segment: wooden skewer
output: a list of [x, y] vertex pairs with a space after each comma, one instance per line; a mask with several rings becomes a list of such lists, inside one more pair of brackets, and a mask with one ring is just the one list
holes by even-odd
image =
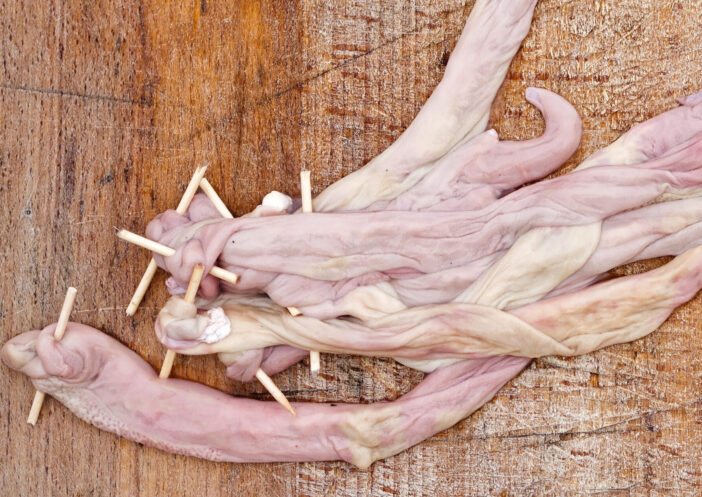
[[[156, 272], [157, 268], [156, 263], [152, 257], [139, 283], [126, 310], [127, 315], [134, 315], [150, 284]], [[204, 179], [204, 175], [208, 166], [203, 166], [197, 168], [190, 181], [176, 209], [179, 214], [184, 214], [187, 210], [199, 186]]]
[[158, 268], [156, 262], [152, 257], [128, 305], [126, 312], [127, 315], [132, 316], [136, 313], [137, 309], [153, 279]]
[[274, 398], [278, 402], [294, 416], [296, 416], [296, 414], [290, 403], [282, 392], [275, 384], [265, 371], [259, 368], [255, 375], [256, 377], [266, 389]]
[[[308, 212], [312, 212], [311, 195], [310, 171], [301, 171], [300, 175], [301, 183], [302, 212], [306, 213]], [[302, 314], [300, 310], [292, 305], [286, 308], [292, 316], [296, 317]], [[312, 363], [314, 352], [311, 352], [311, 370], [313, 365]]]
[[206, 195], [213, 203], [215, 207], [219, 213], [222, 217], [231, 219], [234, 217], [206, 178], [202, 178], [200, 183], [200, 187]]
[[[176, 250], [172, 248], [126, 230], [121, 230], [116, 234], [121, 239], [166, 257], [175, 254]], [[236, 283], [238, 279], [238, 275], [222, 268], [215, 266], [210, 269], [209, 274], [232, 284]]]
[[301, 188], [302, 212], [305, 213], [309, 213], [313, 212], [311, 193], [311, 172], [307, 170], [300, 172]]
[[[77, 293], [77, 289], [73, 287], [69, 287], [65, 297], [54, 334], [55, 340], [61, 340], [65, 332], [69, 318], [73, 308]], [[35, 425], [38, 419], [39, 414], [45, 398], [45, 393], [37, 390], [35, 394], [27, 421], [30, 425]]]
[[[283, 393], [275, 384], [265, 371], [259, 368], [255, 375], [260, 382], [273, 397], [278, 402], [290, 412], [294, 417], [296, 414], [291, 405]], [[232, 214], [207, 180], [204, 177], [201, 181], [200, 186], [203, 191], [212, 202], [221, 216], [227, 218], [233, 218]]]
[[[311, 213], [313, 210], [311, 192], [311, 175], [310, 171], [301, 171], [300, 175], [301, 185], [302, 211], [304, 213]], [[310, 351], [310, 369], [313, 374], [317, 374], [320, 369], [320, 355], [319, 351]], [[299, 310], [293, 307], [294, 308], [288, 308], [293, 316], [297, 316], [301, 314]], [[297, 314], [293, 312], [295, 310]]]
[[299, 316], [303, 313], [296, 307], [292, 306], [288, 306], [287, 309], [292, 316], [295, 317]]
[[[198, 264], [194, 267], [184, 299], [187, 303], [193, 303], [195, 299], [204, 271], [204, 267], [202, 264]], [[168, 349], [161, 369], [159, 375], [160, 378], [168, 378], [172, 368], [176, 353], [172, 350]]]

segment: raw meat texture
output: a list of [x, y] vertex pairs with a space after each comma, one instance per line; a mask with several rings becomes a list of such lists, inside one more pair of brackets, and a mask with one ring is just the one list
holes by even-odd
[[[426, 302], [445, 302], [453, 300], [470, 303], [482, 302], [499, 307], [510, 308], [536, 300], [547, 294], [556, 295], [580, 289], [601, 278], [613, 267], [638, 260], [665, 255], [677, 255], [697, 245], [700, 239], [701, 199], [695, 198], [657, 204], [609, 217], [601, 224], [560, 228], [539, 228], [524, 235], [509, 249], [509, 257], [505, 257], [506, 250], [496, 252], [463, 268], [446, 270], [410, 279], [404, 279], [357, 288], [346, 295], [350, 298], [329, 299], [314, 306], [304, 307], [309, 316], [355, 314], [370, 320], [405, 309], [405, 304], [416, 305]], [[687, 105], [670, 111], [635, 127], [606, 150], [619, 150], [608, 159], [613, 166], [629, 157], [649, 161], [641, 167], [654, 167], [664, 161], [675, 163], [680, 158], [695, 158], [694, 150], [699, 146], [699, 133], [702, 128], [699, 101], [693, 106]], [[228, 375], [245, 382], [260, 363], [256, 358], [271, 354], [267, 352], [227, 355]], [[268, 361], [265, 365], [273, 371], [280, 371], [306, 355], [301, 351], [296, 354], [289, 354], [279, 361]], [[447, 363], [443, 361], [412, 361], [399, 359], [405, 364], [427, 371]], [[491, 302], [483, 291], [488, 283], [493, 296], [501, 297]], [[316, 281], [297, 277], [297, 284], [304, 287]], [[515, 290], [521, 285], [528, 292], [520, 297]], [[491, 275], [501, 275], [501, 285]], [[520, 275], [504, 268], [519, 269]], [[289, 277], [285, 280], [292, 284], [296, 278]], [[399, 299], [398, 290], [403, 296], [404, 303]], [[469, 288], [458, 295], [466, 284]], [[412, 298], [415, 291], [420, 298]]]
[[[455, 268], [464, 268], [474, 262], [509, 248], [522, 235], [535, 228], [575, 226], [598, 222], [619, 213], [651, 202], [697, 195], [702, 185], [702, 134], [686, 147], [657, 159], [633, 166], [606, 166], [590, 168], [525, 187], [477, 211], [441, 212], [401, 212], [397, 211], [325, 213], [205, 221], [193, 223], [186, 217], [169, 210], [148, 224], [148, 236], [178, 249], [170, 258], [157, 258], [182, 286], [186, 284], [195, 264], [202, 261], [208, 269], [216, 262], [241, 276], [236, 288], [240, 291], [265, 291], [278, 305], [299, 307], [305, 314], [305, 307], [340, 298], [357, 287], [393, 280], [409, 279]], [[201, 289], [202, 296], [213, 297], [217, 291], [216, 283]], [[308, 279], [305, 286], [296, 281], [300, 277]], [[292, 286], [285, 278], [293, 278]]]
[[529, 357], [549, 355], [581, 355], [611, 344], [627, 342], [645, 335], [656, 329], [676, 307], [690, 299], [702, 287], [702, 245], [686, 252], [663, 267], [641, 274], [604, 282], [573, 293], [546, 299], [506, 312], [492, 305], [464, 304], [449, 304], [418, 307], [390, 314], [380, 319], [365, 321], [339, 319], [324, 321], [304, 316], [292, 317], [264, 299], [242, 306], [222, 298], [207, 307], [222, 307], [231, 320], [231, 334], [216, 343], [199, 343], [208, 321], [206, 315], [197, 315], [197, 306], [174, 296], [160, 312], [156, 327], [158, 338], [169, 348], [186, 354], [238, 353], [269, 346], [283, 344], [303, 349], [332, 353], [384, 356], [423, 360], [473, 358], [507, 354]]
[[[478, 0], [448, 64], [444, 79], [411, 126], [393, 146], [363, 169], [336, 183], [315, 199], [315, 210], [320, 211], [358, 208], [357, 202], [361, 202], [368, 206], [385, 198], [390, 199], [418, 181], [446, 151], [484, 130], [487, 122], [490, 104], [503, 79], [510, 61], [528, 30], [536, 0], [502, 1]], [[385, 283], [363, 287], [351, 292], [355, 302], [363, 302], [378, 314], [402, 308], [393, 289]], [[381, 191], [371, 192], [364, 184], [370, 175], [385, 174], [385, 169], [389, 174], [377, 184]], [[215, 295], [218, 283], [209, 275], [202, 283], [201, 292], [206, 295]], [[548, 117], [550, 98], [541, 105], [537, 90], [526, 95]], [[294, 353], [283, 354], [269, 353], [271, 358], [281, 357], [293, 361], [297, 360]], [[182, 287], [173, 279], [169, 279], [172, 293], [182, 292]], [[286, 361], [272, 361], [275, 370], [287, 367]], [[265, 354], [252, 352], [247, 355], [260, 359]], [[257, 368], [241, 367], [238, 372], [252, 371]], [[347, 310], [351, 314], [356, 304], [351, 304]], [[382, 189], [390, 189], [393, 193], [388, 196]], [[234, 375], [236, 367], [229, 367], [229, 372]], [[264, 361], [261, 366], [269, 372]]]
[[[643, 259], [663, 255], [677, 255], [694, 246], [699, 234], [697, 199], [690, 202], [666, 203], [664, 207], [642, 208], [639, 213], [626, 213], [607, 219], [601, 229], [602, 239], [588, 265], [555, 292], [562, 293], [567, 288], [576, 289], [600, 278], [601, 274], [616, 266]], [[414, 278], [397, 280], [381, 289], [363, 288], [365, 298], [359, 299], [353, 293], [336, 300], [304, 307], [308, 314], [318, 316], [348, 314], [364, 317], [376, 317], [380, 307], [368, 305], [374, 301], [371, 296], [380, 295], [382, 304], [394, 297], [397, 301], [391, 311], [407, 306], [446, 302], [452, 300], [470, 302], [476, 286], [463, 290], [505, 253], [498, 252], [464, 267], [454, 268]], [[677, 147], [682, 148], [682, 153], [694, 156], [695, 152], [689, 153], [685, 148], [698, 146], [702, 127], [702, 107], [699, 100], [685, 99], [686, 106], [677, 108], [636, 126], [611, 146], [585, 161], [581, 168], [597, 165], [622, 165], [659, 158]], [[589, 243], [582, 228], [574, 227], [578, 232], [569, 234], [562, 229], [551, 230], [551, 235], [560, 231], [560, 239], [566, 243], [574, 238], [580, 239], [583, 247], [575, 247], [575, 252], [554, 251], [553, 247], [561, 245], [553, 239], [543, 240], [542, 248], [533, 245], [529, 251], [526, 238], [535, 238], [532, 232], [524, 236], [521, 244], [527, 247], [526, 254], [512, 250], [516, 267], [524, 265], [524, 260], [533, 260], [534, 254], [551, 258], [548, 264], [544, 260], [541, 266], [548, 267], [560, 260], [582, 257], [587, 254], [587, 245], [594, 243], [599, 230], [591, 229]], [[541, 272], [538, 282], [545, 286], [548, 282]], [[442, 190], [435, 190], [433, 197], [442, 196]], [[686, 220], [691, 222], [691, 226], [679, 225]], [[527, 284], [532, 287], [534, 280]]]
[[702, 198], [693, 198], [652, 205], [611, 217], [602, 223], [601, 236], [596, 249], [584, 265], [577, 271], [560, 283], [549, 295], [558, 295], [578, 290], [602, 278], [611, 269], [624, 264], [663, 256], [676, 255], [699, 245], [702, 240]]
[[[499, 250], [464, 267], [447, 269], [420, 276], [370, 284], [377, 275], [372, 275], [365, 281], [357, 280], [333, 287], [343, 296], [336, 298], [334, 292], [326, 292], [326, 300], [302, 307], [309, 316], [325, 317], [349, 314], [369, 319], [378, 319], [384, 314], [401, 311], [408, 305], [455, 300], [466, 302], [494, 301], [494, 305], [509, 308], [536, 300], [550, 291], [554, 295], [583, 288], [617, 265], [657, 255], [678, 254], [696, 244], [700, 226], [696, 217], [696, 200], [667, 203], [609, 217], [602, 222], [568, 228], [537, 228], [526, 233], [509, 249]], [[426, 210], [460, 204], [460, 190], [472, 193], [463, 197], [462, 209], [469, 210], [484, 206], [520, 183], [495, 185], [493, 178], [480, 182], [480, 167], [470, 168], [489, 150], [494, 151], [497, 141], [493, 132], [487, 132], [472, 141], [466, 140], [451, 153], [437, 161], [433, 173], [419, 161], [410, 182], [417, 185], [399, 194], [394, 192], [385, 200], [363, 198], [365, 210], [388, 208]], [[699, 98], [693, 96], [681, 101], [683, 106], [635, 127], [611, 146], [594, 155], [582, 164], [580, 169], [597, 165], [630, 165], [660, 157], [700, 131]], [[324, 199], [334, 198], [334, 210], [349, 209], [364, 187], [355, 183], [378, 183], [379, 177], [369, 180], [373, 162], [364, 170], [339, 182], [318, 198], [316, 211], [326, 210]], [[234, 377], [248, 380], [263, 356], [275, 358], [275, 346], [262, 350], [220, 355], [230, 363], [228, 371]], [[573, 124], [560, 126], [575, 132], [564, 133], [563, 156], [531, 176], [533, 170], [527, 167], [522, 178], [527, 181], [547, 173], [570, 155], [569, 137], [579, 140], [580, 124], [577, 115], [559, 121]], [[542, 97], [538, 102], [539, 90], [530, 90], [526, 97], [541, 109], [548, 124], [542, 142], [554, 142], [548, 126], [557, 121], [549, 118], [549, 108], [562, 109], [557, 115], [568, 116], [569, 106], [544, 93], [555, 104], [550, 107]], [[320, 282], [306, 277], [287, 274], [278, 289], [282, 296], [296, 294], [300, 288], [309, 288]], [[560, 251], [544, 250], [553, 239], [556, 230], [567, 243], [576, 233], [586, 247], [571, 244], [568, 252], [563, 244]], [[268, 361], [267, 366], [277, 371], [304, 356], [304, 352], [288, 350], [279, 361]], [[549, 268], [550, 279], [541, 274], [537, 281], [541, 288], [534, 288], [532, 274], [542, 268]], [[525, 252], [545, 255], [524, 269]], [[441, 182], [442, 177], [463, 180], [462, 189], [452, 188], [453, 183]], [[519, 268], [521, 273], [515, 281], [515, 271], [495, 271], [506, 268]], [[568, 261], [571, 265], [564, 268], [547, 262]], [[392, 149], [383, 159], [388, 166], [393, 163], [386, 158], [397, 155]], [[513, 291], [521, 281], [526, 294]], [[494, 274], [502, 275], [502, 282], [495, 281]], [[490, 170], [503, 172], [504, 166]], [[414, 129], [422, 127], [418, 119]], [[451, 60], [457, 60], [458, 49]], [[427, 176], [416, 181], [419, 174]], [[533, 242], [536, 238], [544, 248]], [[505, 281], [516, 283], [507, 287]]]
[[398, 453], [451, 426], [469, 415], [491, 398], [503, 384], [518, 373], [529, 361], [523, 358], [501, 357], [461, 362], [429, 375], [408, 394], [392, 402], [381, 402], [369, 405], [293, 403], [297, 416], [293, 417], [278, 404], [234, 397], [196, 383], [177, 379], [159, 379], [153, 369], [134, 352], [98, 330], [76, 323], [69, 323], [66, 334], [60, 343], [52, 336], [56, 325], [18, 335], [3, 346], [1, 356], [6, 365], [29, 376], [36, 388], [54, 397], [86, 422], [134, 441], [175, 453], [189, 455], [217, 461], [250, 462], [345, 460], [365, 469], [374, 461]]
[[[702, 103], [702, 91], [698, 92], [698, 93], [679, 99], [679, 104], [689, 106], [691, 107]], [[698, 116], [699, 118], [699, 113]]]
[[536, 0], [478, 0], [474, 6], [461, 35], [449, 59], [443, 78], [412, 123], [390, 147], [362, 168], [346, 176], [329, 187], [313, 200], [315, 212], [365, 209], [376, 202], [391, 200], [414, 185], [431, 170], [435, 162], [457, 146], [485, 130], [492, 102], [506, 74], [509, 64], [529, 30]]
[[[676, 255], [696, 245], [699, 239], [699, 198], [662, 203], [611, 216], [600, 224], [562, 228], [544, 227], [527, 232], [509, 249], [498, 250], [465, 266], [391, 281], [380, 278], [380, 283], [370, 284], [378, 275], [374, 274], [332, 285], [302, 276], [286, 274], [283, 278], [275, 278], [270, 288], [277, 286], [282, 297], [320, 286], [321, 301], [310, 305], [301, 306], [306, 315], [323, 318], [347, 314], [367, 319], [373, 319], [417, 305], [455, 301], [473, 303], [486, 301], [486, 295], [481, 293], [487, 283], [493, 295], [501, 295], [502, 300], [493, 302], [508, 308], [534, 301], [552, 291], [551, 296], [577, 290], [599, 279], [611, 268], [633, 261], [663, 255]], [[635, 127], [602, 153], [593, 155], [583, 165], [617, 165], [621, 162], [644, 161], [639, 168], [678, 167], [684, 170], [697, 159], [702, 127], [699, 100], [688, 99], [683, 106], [665, 113]], [[229, 372], [237, 379], [246, 380], [264, 355], [271, 355], [268, 351], [239, 356], [235, 361], [228, 355]], [[189, 214], [197, 222], [218, 216], [205, 198], [198, 198]], [[579, 126], [576, 114], [568, 112], [566, 104], [550, 105], [561, 110], [550, 113], [570, 117], [556, 121], [572, 130]], [[271, 360], [265, 365], [278, 372], [304, 356], [302, 352], [281, 356], [284, 360]], [[445, 363], [417, 363], [404, 360], [405, 364], [427, 371]], [[489, 273], [502, 275], [503, 285], [496, 284]], [[522, 272], [518, 276], [512, 271], [496, 271], [505, 267], [517, 268]], [[520, 297], [515, 290], [521, 283], [527, 294]], [[540, 99], [557, 102], [550, 92]], [[210, 281], [215, 294], [217, 290], [217, 281]], [[543, 111], [548, 122], [552, 122], [547, 109]], [[172, 225], [188, 222], [180, 217]], [[535, 282], [543, 287], [536, 293]], [[569, 267], [554, 262], [569, 262]], [[552, 243], [560, 236], [562, 243]], [[580, 267], [583, 257], [588, 263]], [[422, 202], [427, 197], [417, 196]]]
[[635, 126], [609, 146], [595, 153], [578, 166], [579, 169], [603, 165], [617, 164], [626, 165], [642, 162], [662, 156], [666, 154], [673, 149], [685, 143], [702, 131], [702, 90], [695, 94], [680, 100], [681, 106], [661, 114]]
[[547, 295], [558, 295], [582, 289], [605, 276], [611, 269], [624, 264], [662, 256], [677, 255], [699, 245], [702, 240], [702, 197], [652, 205], [610, 217], [602, 223], [560, 228], [541, 228], [533, 230], [519, 238], [515, 244], [464, 292], [456, 298], [454, 302], [481, 303], [504, 309], [510, 309], [533, 302]]
[[416, 211], [456, 211], [475, 210], [485, 206], [523, 184], [539, 179], [559, 168], [573, 153], [579, 145], [582, 132], [582, 123], [575, 109], [563, 98], [547, 90], [529, 87], [526, 91], [526, 99], [541, 111], [547, 125], [542, 137], [524, 141], [499, 141], [495, 130], [490, 130], [464, 143], [436, 162], [435, 166], [415, 186], [388, 202], [376, 202], [365, 210]]
[[254, 381], [256, 372], [259, 368], [263, 369], [268, 375], [272, 375], [282, 371], [294, 364], [309, 356], [309, 351], [284, 345], [280, 345], [259, 349], [251, 349], [241, 353], [220, 353], [217, 357], [227, 366], [226, 375], [231, 378], [243, 382]]
[[[176, 294], [188, 282], [194, 263], [220, 264], [242, 275], [239, 284], [220, 295], [220, 284], [209, 275], [202, 282], [200, 308], [222, 307], [230, 317], [231, 333], [215, 343], [201, 343], [211, 322], [195, 306], [173, 297], [160, 314], [156, 332], [164, 343], [187, 354], [218, 353], [231, 377], [250, 380], [258, 367], [274, 373], [308, 355], [304, 349], [389, 356], [430, 373], [418, 387], [396, 401], [371, 405], [296, 404], [297, 419], [275, 404], [234, 398], [203, 386], [180, 380], [158, 380], [153, 370], [135, 354], [91, 327], [71, 324], [62, 343], [52, 338], [53, 327], [20, 335], [3, 346], [2, 361], [31, 377], [36, 387], [58, 398], [82, 419], [126, 437], [174, 452], [225, 461], [346, 460], [363, 467], [406, 448], [470, 415], [534, 357], [546, 354], [574, 355], [646, 335], [702, 286], [699, 209], [702, 180], [702, 93], [681, 100], [682, 106], [640, 125], [565, 176], [511, 191], [556, 169], [573, 153], [581, 134], [580, 118], [568, 102], [545, 90], [527, 89], [527, 99], [542, 111], [547, 127], [542, 137], [524, 142], [500, 142], [494, 130], [485, 131], [489, 106], [513, 56], [527, 32], [536, 0], [478, 0], [448, 65], [444, 78], [407, 131], [386, 151], [363, 168], [332, 185], [315, 199], [315, 214], [295, 214], [287, 196], [271, 198], [245, 217], [223, 221], [204, 197], [196, 197], [186, 217], [167, 211], [148, 226], [148, 235], [177, 249], [175, 256], [156, 260], [173, 274], [169, 288]], [[665, 254], [683, 254], [655, 271], [589, 286], [618, 264]], [[266, 291], [278, 304], [298, 306], [306, 315], [296, 318], [257, 291]]]
[[[377, 202], [365, 211], [384, 207], [388, 209], [429, 210], [455, 209], [472, 210], [485, 205], [506, 192], [528, 181], [541, 177], [556, 169], [573, 153], [579, 142], [581, 134], [581, 120], [570, 104], [557, 95], [542, 89], [528, 88], [526, 97], [542, 111], [546, 120], [546, 131], [542, 137], [524, 142], [500, 142], [493, 130], [482, 134], [475, 140], [466, 142], [438, 162], [437, 167], [417, 186], [387, 206], [382, 202]], [[148, 225], [147, 235], [168, 244], [191, 239], [199, 224], [195, 224], [181, 233], [166, 235], [168, 231], [177, 227], [185, 221], [181, 217], [164, 214], [162, 223]], [[217, 211], [203, 196], [198, 196], [188, 212], [190, 222], [197, 223], [219, 218]], [[162, 265], [171, 268], [179, 267], [181, 262], [201, 255], [203, 247], [193, 243], [185, 253], [173, 256], [169, 265], [159, 256], [155, 257]], [[382, 279], [379, 274], [337, 285], [337, 292], [345, 293], [361, 285], [365, 286]], [[291, 287], [310, 286], [308, 278], [298, 280], [291, 274], [285, 281], [278, 281], [279, 293], [288, 294]], [[246, 217], [257, 217], [285, 213], [288, 206], [276, 209], [266, 204], [265, 198], [263, 203]], [[216, 294], [218, 282], [214, 277], [206, 276], [200, 292], [211, 296]], [[183, 293], [186, 285], [177, 278], [168, 282], [173, 294]], [[373, 302], [378, 296], [374, 294], [362, 300]], [[246, 288], [241, 281], [235, 289]], [[346, 310], [353, 314], [353, 305]], [[215, 246], [208, 242], [210, 250]], [[310, 307], [306, 312], [314, 313]], [[315, 302], [314, 306], [324, 305]]]
[[[405, 204], [413, 200], [417, 202], [416, 209], [429, 210], [460, 206], [464, 209], [474, 209], [485, 205], [505, 192], [529, 180], [540, 177], [557, 168], [576, 148], [580, 138], [581, 123], [574, 109], [562, 98], [548, 91], [530, 88], [527, 93], [530, 100], [542, 110], [547, 121], [546, 131], [542, 137], [524, 142], [499, 142], [494, 132], [487, 132], [475, 140], [464, 144], [441, 161], [435, 171], [406, 195], [396, 200]], [[203, 197], [195, 201], [189, 212], [190, 221], [197, 222], [220, 217]], [[176, 239], [171, 241], [163, 234], [178, 225], [180, 218], [164, 216], [163, 223], [150, 225], [146, 234], [167, 243], [177, 243]], [[338, 285], [336, 291], [344, 293], [361, 285], [367, 285], [382, 278], [378, 273]], [[296, 281], [293, 275], [284, 281], [278, 281], [279, 288], [278, 293], [291, 294], [291, 287], [300, 286], [309, 287], [310, 283], [306, 278]], [[203, 294], [210, 295], [216, 288], [216, 280], [208, 278], [202, 289]], [[179, 239], [191, 239], [197, 224], [178, 235]], [[172, 258], [171, 267], [177, 267], [186, 256], [180, 253]], [[196, 245], [188, 249], [193, 256], [199, 254], [201, 248]], [[452, 185], [455, 174], [459, 174], [459, 182]], [[246, 288], [245, 282], [239, 282], [237, 289]], [[437, 182], [441, 182], [445, 188], [437, 190]], [[182, 288], [182, 282], [171, 287]], [[366, 301], [376, 300], [374, 295]], [[487, 163], [488, 158], [495, 162]], [[542, 157], [551, 157], [547, 161]]]

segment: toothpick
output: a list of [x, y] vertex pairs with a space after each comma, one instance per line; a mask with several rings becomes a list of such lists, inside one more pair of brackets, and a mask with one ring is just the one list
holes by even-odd
[[[311, 197], [310, 174], [309, 171], [301, 171], [300, 175], [301, 181], [302, 212], [312, 212]], [[298, 307], [290, 306], [286, 308], [292, 316], [295, 317], [299, 316], [302, 314]]]
[[158, 268], [156, 262], [152, 257], [130, 301], [126, 310], [126, 315], [132, 316], [135, 314], [137, 309], [153, 279]]
[[[197, 264], [193, 269], [193, 270], [185, 296], [184, 295], [184, 300], [189, 303], [193, 303], [195, 299], [204, 271], [204, 266], [201, 264]], [[168, 349], [161, 369], [159, 375], [160, 378], [168, 378], [172, 368], [176, 353], [172, 350]]]
[[[267, 374], [259, 367], [255, 376], [266, 389], [274, 398], [278, 402], [290, 412], [294, 417], [296, 414], [286, 397]], [[201, 188], [213, 204], [221, 216], [225, 218], [233, 218], [233, 216], [214, 189], [204, 177], [199, 184]]]
[[[127, 308], [126, 313], [131, 316], [134, 315], [150, 284], [158, 268], [155, 261], [152, 257], [143, 275]], [[204, 175], [208, 166], [207, 165], [197, 168], [190, 181], [176, 209], [179, 214], [184, 214], [187, 210], [200, 184], [204, 179]]]
[[294, 416], [296, 416], [296, 414], [290, 403], [282, 392], [275, 384], [269, 376], [260, 368], [257, 371], [255, 376], [266, 389], [274, 398], [278, 402]]
[[302, 212], [305, 213], [309, 213], [313, 212], [311, 193], [311, 172], [307, 170], [300, 172], [301, 188]]
[[[76, 287], [69, 287], [65, 297], [54, 334], [55, 339], [60, 341], [63, 338], [71, 312], [73, 308], [77, 293]], [[45, 398], [45, 393], [37, 390], [33, 401], [27, 421], [30, 425], [35, 425], [38, 419], [39, 414]]]
[[303, 313], [296, 307], [292, 306], [288, 306], [287, 309], [290, 314], [294, 317], [300, 316]]
[[[177, 251], [172, 248], [126, 230], [120, 230], [116, 235], [121, 239], [166, 257], [171, 256]], [[209, 274], [214, 276], [229, 283], [234, 284], [238, 281], [238, 275], [220, 267], [215, 266], [210, 269]]]
[[234, 217], [206, 178], [202, 178], [200, 183], [200, 187], [206, 195], [214, 205], [216, 209], [222, 217], [231, 219]]
[[[301, 171], [300, 175], [301, 185], [302, 213], [311, 213], [313, 210], [311, 192], [311, 171]], [[317, 374], [320, 369], [320, 353], [317, 351], [310, 351], [310, 369], [313, 374]], [[288, 310], [294, 316], [300, 315], [301, 313], [296, 307], [289, 307]]]

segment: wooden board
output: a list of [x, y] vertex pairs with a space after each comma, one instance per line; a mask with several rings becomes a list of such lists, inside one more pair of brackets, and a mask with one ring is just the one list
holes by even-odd
[[[271, 188], [297, 195], [299, 169], [311, 168], [315, 193], [382, 151], [409, 124], [440, 78], [446, 61], [473, 3], [456, 0], [326, 0], [214, 2], [210, 0], [156, 1], [0, 0], [0, 187], [2, 258], [0, 341], [56, 320], [67, 285], [80, 288], [73, 319], [100, 328], [133, 348], [157, 369], [165, 352], [153, 336], [153, 321], [166, 296], [161, 272], [134, 319], [123, 313], [150, 255], [116, 240], [113, 225], [139, 232], [156, 213], [175, 206], [195, 166], [210, 162], [209, 180], [237, 215], [252, 209]], [[505, 495], [700, 495], [702, 480], [702, 300], [698, 296], [647, 338], [576, 358], [551, 357], [536, 361], [472, 418], [414, 448], [362, 471], [343, 463], [269, 464], [220, 464], [172, 455], [132, 443], [83, 423], [50, 397], [35, 428], [24, 423], [34, 390], [27, 378], [0, 367], [0, 495], [191, 495], [206, 496]], [[584, 141], [568, 168], [636, 123], [675, 106], [675, 99], [702, 88], [702, 2], [698, 0], [540, 0], [529, 36], [513, 64], [493, 110], [492, 123], [503, 138], [529, 138], [544, 129], [538, 113], [522, 98], [528, 84], [557, 91], [574, 104], [584, 119]], [[274, 378], [291, 399], [371, 401], [396, 398], [422, 376], [386, 360], [322, 356], [323, 376], [314, 380], [302, 364]], [[215, 358], [178, 358], [173, 373], [243, 395], [266, 398], [260, 385], [229, 382]]]

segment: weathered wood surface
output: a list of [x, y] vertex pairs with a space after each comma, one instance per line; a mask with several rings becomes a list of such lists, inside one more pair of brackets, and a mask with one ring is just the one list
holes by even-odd
[[[159, 367], [164, 351], [151, 332], [156, 310], [166, 299], [161, 273], [134, 319], [123, 312], [150, 255], [116, 240], [113, 225], [140, 231], [157, 212], [174, 207], [196, 164], [211, 163], [209, 179], [236, 214], [247, 212], [271, 189], [297, 194], [299, 169], [312, 168], [315, 192], [359, 166], [384, 149], [409, 124], [437, 81], [473, 3], [456, 0], [327, 0], [214, 2], [210, 0], [154, 1], [0, 0], [0, 190], [2, 250], [2, 291], [0, 341], [56, 320], [67, 285], [80, 288], [73, 318], [106, 331]], [[536, 361], [472, 418], [406, 452], [361, 471], [343, 463], [244, 465], [212, 463], [143, 447], [87, 425], [49, 397], [35, 429], [24, 423], [34, 391], [27, 378], [0, 368], [0, 494], [5, 495], [434, 495], [701, 495], [702, 472], [702, 298], [697, 297], [648, 338], [573, 359], [552, 357]], [[528, 138], [541, 132], [540, 115], [523, 100], [524, 87], [534, 84], [554, 90], [573, 102], [585, 121], [584, 141], [570, 165], [612, 140], [632, 125], [676, 105], [674, 99], [702, 88], [702, 2], [698, 0], [540, 0], [531, 32], [511, 69], [493, 111], [492, 123], [504, 138]], [[391, 361], [323, 356], [323, 376], [315, 381], [302, 364], [274, 378], [291, 399], [366, 401], [395, 398], [421, 378]], [[215, 358], [177, 358], [173, 376], [198, 380], [238, 394], [265, 397], [259, 384], [240, 385], [226, 379]]]

